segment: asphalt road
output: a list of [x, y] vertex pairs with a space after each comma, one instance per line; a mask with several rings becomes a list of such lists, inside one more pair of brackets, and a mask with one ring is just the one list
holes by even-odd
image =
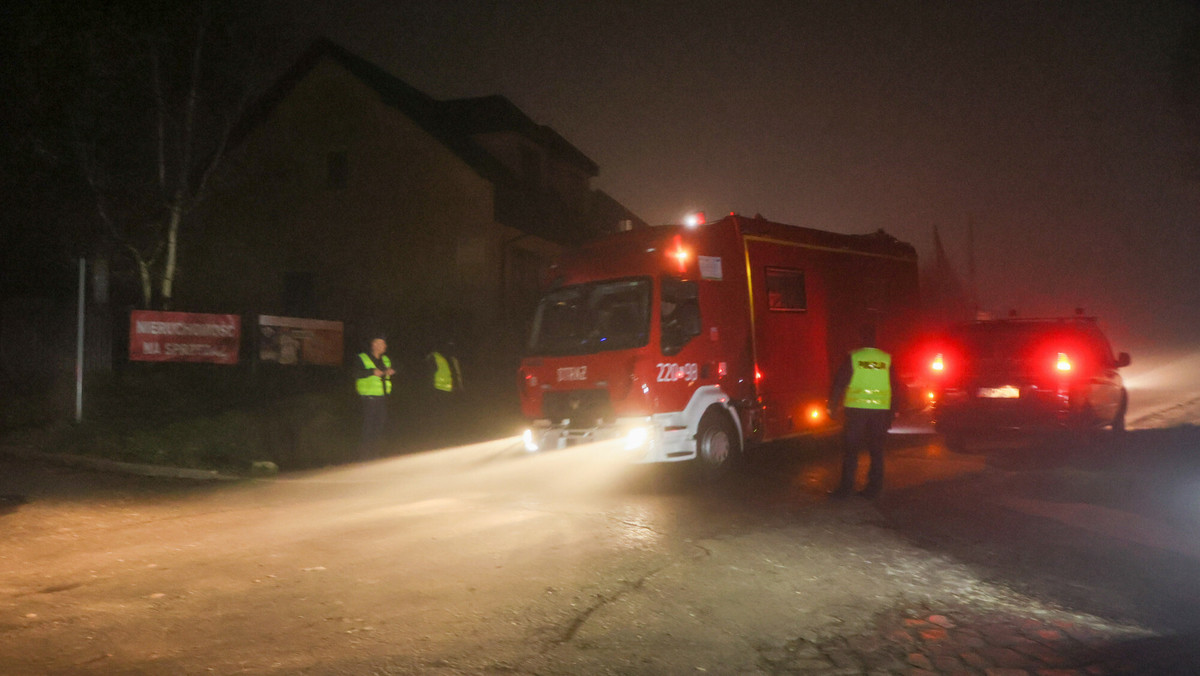
[[549, 674], [1033, 673], [1162, 673], [1200, 671], [1200, 574], [1200, 431], [1189, 425], [1136, 430], [1087, 450], [1037, 444], [994, 448], [981, 455], [951, 455], [933, 435], [894, 435], [888, 451], [888, 488], [879, 500], [829, 501], [837, 470], [836, 448], [827, 443], [783, 444], [763, 449], [741, 471], [718, 485], [696, 485], [685, 472], [625, 465], [614, 448], [593, 446], [528, 457], [513, 439], [397, 457], [366, 464], [253, 481], [200, 483], [108, 474], [9, 458], [0, 460], [0, 672], [7, 674], [78, 673]]

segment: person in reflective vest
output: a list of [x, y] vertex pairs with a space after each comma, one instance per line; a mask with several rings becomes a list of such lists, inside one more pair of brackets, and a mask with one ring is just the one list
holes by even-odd
[[447, 350], [435, 350], [426, 355], [432, 366], [432, 386], [436, 391], [448, 394], [461, 393], [463, 387], [461, 369], [458, 359]]
[[431, 350], [426, 357], [428, 368], [428, 390], [425, 422], [440, 439], [447, 440], [455, 436], [462, 429], [459, 407], [463, 391], [462, 371], [458, 358], [454, 355], [454, 342], [446, 342]]
[[887, 432], [901, 404], [903, 388], [896, 375], [890, 354], [874, 346], [876, 341], [874, 326], [864, 326], [860, 332], [861, 346], [849, 353], [834, 376], [829, 395], [829, 410], [832, 417], [844, 410], [843, 435], [843, 463], [840, 485], [830, 494], [839, 498], [853, 494], [858, 466], [859, 453], [865, 446], [870, 458], [867, 485], [859, 495], [873, 499], [882, 491], [884, 475], [884, 448]]
[[368, 459], [377, 455], [387, 422], [387, 397], [392, 391], [392, 377], [395, 373], [389, 357], [386, 353], [387, 345], [384, 337], [375, 337], [370, 344], [370, 351], [358, 354], [359, 361], [356, 377], [356, 389], [363, 403], [363, 425], [359, 453], [361, 459]]

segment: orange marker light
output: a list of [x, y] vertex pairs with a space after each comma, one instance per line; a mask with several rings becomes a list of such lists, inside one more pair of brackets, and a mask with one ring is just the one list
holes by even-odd
[[673, 248], [667, 252], [668, 256], [676, 260], [678, 265], [679, 272], [686, 272], [687, 263], [690, 256], [688, 250], [683, 246], [681, 236], [675, 235]]

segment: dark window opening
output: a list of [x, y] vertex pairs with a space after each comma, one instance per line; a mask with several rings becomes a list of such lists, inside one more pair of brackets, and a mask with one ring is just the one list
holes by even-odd
[[511, 252], [511, 266], [510, 309], [520, 326], [527, 326], [532, 317], [537, 305], [541, 288], [541, 279], [549, 264], [543, 257], [533, 252], [521, 249], [516, 249]]
[[807, 303], [804, 272], [800, 270], [768, 267], [766, 271], [766, 286], [768, 301], [768, 307], [769, 311], [792, 312], [803, 312], [807, 310]]
[[687, 282], [671, 277], [664, 277], [661, 282], [660, 320], [661, 324], [661, 352], [668, 356], [676, 354], [689, 342], [701, 333], [701, 322], [697, 282]]

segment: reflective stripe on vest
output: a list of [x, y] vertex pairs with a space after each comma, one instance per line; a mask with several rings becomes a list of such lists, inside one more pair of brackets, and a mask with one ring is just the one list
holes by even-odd
[[452, 392], [454, 387], [453, 380], [453, 374], [448, 360], [439, 352], [434, 352], [430, 355], [434, 358], [436, 368], [433, 379], [433, 385], [435, 389], [445, 392]]
[[[375, 377], [374, 373], [356, 380], [356, 388], [359, 395], [366, 396], [383, 396], [390, 393], [391, 387], [390, 379], [387, 375]], [[359, 356], [365, 369], [373, 369], [378, 368], [367, 353], [360, 353]], [[381, 361], [385, 370], [391, 368], [390, 361], [388, 355], [382, 355]]]
[[888, 410], [891, 405], [891, 389], [889, 376], [891, 365], [891, 355], [876, 348], [862, 348], [851, 353], [852, 375], [845, 394], [844, 406], [848, 408]]

